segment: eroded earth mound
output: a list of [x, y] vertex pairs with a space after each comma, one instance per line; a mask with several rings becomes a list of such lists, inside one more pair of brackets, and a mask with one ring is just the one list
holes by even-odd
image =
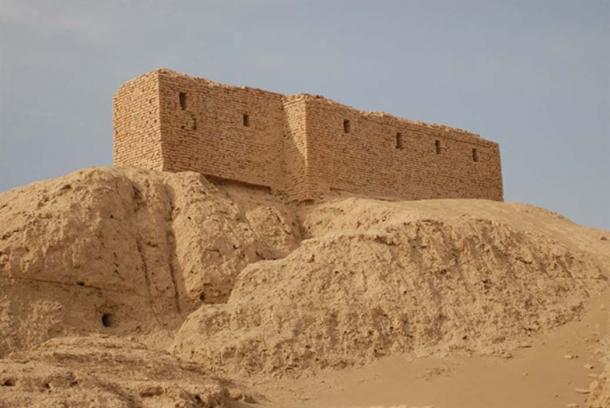
[[[366, 362], [375, 357], [397, 352], [438, 353], [460, 350], [478, 353], [505, 353], [533, 335], [570, 321], [582, 312], [583, 300], [607, 287], [608, 260], [598, 259], [585, 247], [600, 244], [600, 238], [592, 236], [579, 245], [570, 243], [571, 237], [558, 237], [554, 228], [531, 228], [545, 222], [560, 224], [570, 222], [551, 213], [529, 207], [467, 200], [421, 203], [392, 203], [358, 199], [345, 199], [301, 211], [300, 219], [308, 235], [298, 248], [284, 259], [252, 263], [241, 272], [226, 304], [202, 307], [189, 316], [176, 336], [173, 349], [177, 355], [212, 366], [247, 373], [300, 374], [309, 368], [338, 367]], [[505, 215], [489, 216], [476, 211], [479, 206]]]
[[[2, 375], [19, 377], [28, 396], [45, 383], [62, 398], [70, 398], [72, 361], [98, 361], [99, 349], [113, 349], [122, 356], [111, 364], [139, 365], [128, 356], [141, 350], [123, 342], [125, 338], [138, 340], [146, 353], [169, 352], [177, 359], [168, 375], [182, 376], [184, 360], [204, 371], [233, 378], [254, 375], [299, 376], [320, 369], [360, 365], [380, 356], [406, 352], [415, 355], [445, 355], [451, 352], [504, 355], [535, 336], [579, 317], [587, 299], [607, 288], [610, 274], [610, 237], [608, 232], [581, 227], [556, 214], [533, 206], [476, 200], [385, 201], [337, 195], [316, 203], [290, 203], [264, 189], [209, 179], [194, 173], [165, 173], [132, 169], [94, 168], [0, 193], [0, 355], [13, 354], [2, 362]], [[145, 385], [103, 385], [92, 382], [98, 400], [120, 402], [141, 398]], [[93, 350], [85, 357], [61, 358], [51, 352], [69, 347]], [[185, 401], [204, 401], [206, 393], [195, 393], [196, 380], [184, 389]], [[228, 396], [220, 380], [210, 380], [216, 396]], [[59, 386], [45, 380], [45, 372], [55, 373]], [[177, 390], [170, 398], [182, 398]], [[99, 333], [113, 337], [100, 340]]]
[[295, 222], [282, 206], [263, 197], [250, 207], [247, 197], [239, 207], [226, 193], [195, 173], [177, 174], [103, 168], [85, 170], [60, 178], [9, 191], [0, 195], [0, 334], [0, 354], [34, 345], [51, 337], [108, 330], [113, 334], [146, 333], [179, 328], [184, 317], [204, 303], [224, 302], [229, 294], [236, 276], [247, 265], [262, 259], [284, 256], [296, 246]]

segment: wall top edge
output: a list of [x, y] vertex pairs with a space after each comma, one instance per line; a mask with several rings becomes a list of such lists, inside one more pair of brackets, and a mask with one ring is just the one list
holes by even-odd
[[171, 69], [163, 68], [158, 68], [123, 83], [117, 91], [115, 95], [124, 87], [135, 82], [156, 77], [158, 79], [161, 77], [172, 79], [183, 79], [200, 81], [211, 87], [215, 87], [229, 89], [240, 89], [282, 98], [284, 105], [287, 106], [300, 102], [314, 102], [341, 109], [347, 109], [357, 114], [370, 119], [385, 120], [395, 121], [397, 124], [402, 123], [420, 126], [445, 132], [451, 132], [478, 139], [482, 141], [498, 145], [494, 141], [481, 137], [479, 134], [459, 128], [441, 124], [425, 122], [401, 117], [380, 111], [369, 111], [361, 110], [319, 95], [304, 93], [291, 94], [287, 95], [275, 92], [253, 87], [229, 85], [204, 78], [180, 73]]

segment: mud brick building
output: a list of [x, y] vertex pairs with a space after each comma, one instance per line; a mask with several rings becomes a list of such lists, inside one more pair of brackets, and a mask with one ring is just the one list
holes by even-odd
[[314, 199], [331, 191], [343, 191], [380, 198], [425, 199], [432, 198], [476, 198], [503, 200], [503, 192], [499, 145], [472, 133], [449, 127], [406, 120], [383, 113], [360, 111], [319, 96], [301, 94], [289, 96], [253, 88], [229, 86], [160, 68], [127, 82], [115, 93], [113, 115], [114, 132], [113, 163], [118, 166], [131, 166], [172, 172], [193, 171], [206, 175], [264, 187], [283, 193], [296, 200]]

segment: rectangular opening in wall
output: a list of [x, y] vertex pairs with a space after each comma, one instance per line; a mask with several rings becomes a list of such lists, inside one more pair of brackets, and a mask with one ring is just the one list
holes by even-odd
[[351, 122], [347, 119], [344, 119], [343, 122], [343, 127], [344, 133], [350, 133], [351, 128], [350, 123]]
[[399, 131], [397, 134], [396, 132], [395, 144], [395, 148], [398, 149], [403, 149], [403, 138], [401, 133]]
[[441, 144], [440, 140], [436, 140], [435, 143], [436, 154], [440, 154], [441, 152]]
[[242, 121], [243, 126], [248, 127], [250, 126], [249, 114], [243, 114]]
[[179, 95], [179, 103], [182, 110], [185, 110], [187, 106], [187, 96], [185, 92], [180, 92]]
[[476, 148], [473, 148], [472, 151], [472, 159], [474, 162], [478, 162], [479, 161], [479, 157], [478, 152]]

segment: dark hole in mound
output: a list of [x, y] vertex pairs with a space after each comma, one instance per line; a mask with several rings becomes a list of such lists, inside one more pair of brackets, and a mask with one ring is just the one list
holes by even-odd
[[101, 319], [102, 325], [105, 327], [113, 327], [114, 323], [114, 319], [112, 314], [108, 313], [103, 313]]
[[45, 389], [49, 389], [51, 388], [49, 383], [44, 383], [43, 386]]
[[77, 281], [77, 285], [82, 286], [83, 286], [86, 284], [82, 281]]
[[199, 298], [202, 302], [205, 301], [205, 293], [203, 292], [201, 292], [199, 296]]
[[15, 380], [11, 379], [7, 379], [1, 384], [4, 386], [14, 386], [15, 384]]

